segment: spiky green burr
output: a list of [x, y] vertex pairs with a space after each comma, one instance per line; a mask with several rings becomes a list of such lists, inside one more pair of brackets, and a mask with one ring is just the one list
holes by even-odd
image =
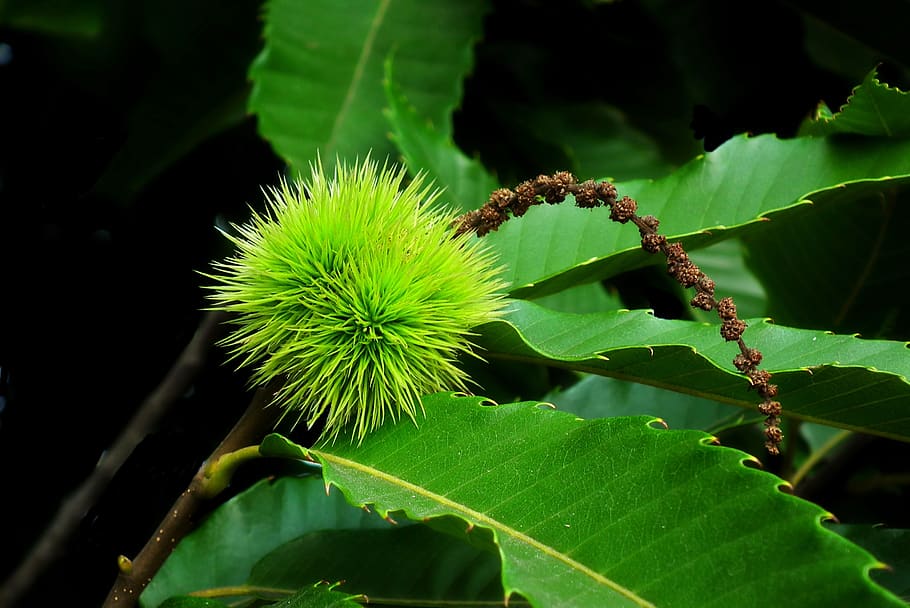
[[388, 419], [398, 420], [403, 414], [416, 422], [422, 395], [442, 390], [466, 390], [467, 376], [458, 366], [459, 357], [472, 353], [471, 329], [499, 317], [504, 303], [494, 255], [470, 234], [456, 236], [451, 225], [457, 214], [436, 203], [440, 195], [420, 175], [405, 185], [406, 171], [368, 160], [351, 166], [339, 162], [332, 178], [325, 176], [321, 163], [313, 165], [308, 179], [267, 189], [267, 210], [226, 236], [237, 246], [234, 256], [213, 265], [212, 307], [230, 312], [236, 328], [223, 340], [234, 360], [252, 368], [252, 382], [263, 385], [280, 380], [275, 402], [292, 416], [312, 427], [325, 414], [324, 436], [333, 440], [346, 428], [357, 441]]

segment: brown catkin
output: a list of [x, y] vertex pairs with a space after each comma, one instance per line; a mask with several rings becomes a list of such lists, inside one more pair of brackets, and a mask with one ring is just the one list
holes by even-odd
[[657, 253], [666, 242], [666, 238], [661, 235], [650, 233], [644, 235], [642, 238], [641, 245], [643, 249], [649, 253]]
[[760, 350], [747, 347], [741, 338], [748, 325], [737, 317], [736, 305], [731, 297], [715, 298], [715, 282], [702, 272], [690, 259], [681, 242], [668, 243], [665, 236], [658, 234], [659, 220], [651, 215], [637, 216], [638, 203], [628, 195], [617, 199], [617, 190], [611, 182], [589, 180], [579, 183], [571, 173], [563, 171], [550, 176], [541, 175], [520, 184], [513, 190], [502, 188], [493, 192], [485, 205], [478, 210], [466, 213], [456, 220], [456, 234], [474, 231], [479, 237], [498, 229], [510, 216], [519, 217], [525, 214], [531, 206], [542, 203], [557, 204], [572, 194], [578, 207], [594, 208], [606, 205], [610, 208], [610, 219], [619, 223], [633, 222], [639, 230], [642, 250], [652, 254], [663, 252], [667, 260], [667, 272], [685, 288], [695, 288], [696, 293], [690, 301], [692, 307], [707, 311], [716, 310], [721, 321], [720, 334], [727, 342], [737, 342], [741, 351], [733, 359], [734, 367], [747, 377], [763, 400], [757, 408], [765, 417], [766, 450], [773, 455], [778, 454], [783, 435], [780, 426], [781, 404], [773, 399], [778, 395], [778, 387], [769, 383], [772, 374], [757, 368], [763, 359]]
[[621, 199], [612, 204], [611, 209], [610, 219], [620, 223], [625, 223], [634, 216], [637, 209], [637, 202], [627, 196], [623, 196]]
[[707, 311], [711, 311], [714, 307], [715, 301], [711, 294], [704, 292], [699, 292], [691, 299], [690, 304], [692, 307]]
[[746, 323], [738, 319], [734, 318], [732, 319], [728, 319], [723, 322], [720, 332], [722, 337], [727, 341], [737, 341], [740, 339], [746, 328]]
[[724, 321], [736, 319], [737, 313], [736, 305], [731, 297], [726, 297], [717, 302], [717, 312], [719, 317]]

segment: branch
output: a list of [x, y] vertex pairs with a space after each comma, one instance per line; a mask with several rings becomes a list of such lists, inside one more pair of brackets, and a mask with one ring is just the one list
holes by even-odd
[[474, 231], [479, 237], [496, 230], [512, 216], [517, 217], [524, 215], [531, 206], [543, 203], [554, 204], [562, 202], [570, 194], [574, 195], [576, 206], [583, 208], [592, 208], [607, 205], [610, 209], [610, 219], [623, 224], [631, 221], [639, 228], [642, 249], [652, 254], [660, 252], [667, 257], [667, 272], [685, 288], [695, 287], [696, 294], [689, 304], [694, 307], [707, 311], [716, 310], [722, 322], [720, 333], [724, 340], [737, 343], [740, 352], [733, 360], [734, 367], [744, 374], [762, 399], [757, 409], [766, 417], [765, 423], [766, 448], [771, 455], [779, 455], [783, 434], [780, 428], [781, 404], [774, 399], [778, 392], [777, 386], [769, 383], [772, 374], [758, 368], [763, 356], [759, 350], [748, 347], [741, 337], [747, 325], [737, 317], [736, 305], [731, 297], [715, 299], [715, 282], [706, 275], [690, 259], [680, 243], [668, 243], [665, 236], [658, 234], [659, 220], [652, 215], [636, 216], [637, 202], [626, 195], [618, 200], [615, 185], [605, 181], [595, 183], [591, 180], [578, 184], [574, 175], [564, 171], [550, 176], [542, 175], [522, 183], [513, 190], [504, 188], [494, 191], [487, 202], [479, 209], [464, 214], [456, 219], [455, 232], [461, 234]]
[[192, 338], [156, 389], [147, 397], [119, 436], [90, 475], [62, 504], [51, 523], [23, 561], [4, 583], [0, 592], [0, 608], [12, 608], [35, 583], [39, 577], [59, 556], [61, 547], [67, 543], [87, 511], [95, 504], [116, 473], [138, 444], [188, 389], [205, 364], [209, 350], [221, 331], [222, 322], [228, 317], [225, 313], [218, 312], [205, 315]]
[[249, 446], [259, 444], [263, 436], [274, 427], [280, 414], [277, 409], [265, 407], [272, 403], [274, 391], [270, 389], [259, 389], [244, 414], [196, 473], [186, 490], [180, 495], [138, 555], [132, 561], [122, 556], [118, 559], [120, 572], [102, 608], [126, 607], [135, 605], [142, 591], [182, 538], [195, 527], [194, 515], [204, 503], [225, 485], [218, 471], [218, 463], [224, 463], [228, 466], [249, 455]]

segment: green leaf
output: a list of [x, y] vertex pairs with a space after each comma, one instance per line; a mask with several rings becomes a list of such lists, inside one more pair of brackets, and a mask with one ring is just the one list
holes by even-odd
[[374, 515], [353, 509], [337, 496], [326, 498], [324, 485], [318, 477], [293, 478], [285, 477], [274, 482], [262, 481], [223, 504], [189, 536], [182, 540], [140, 597], [141, 606], [153, 608], [169, 597], [203, 589], [241, 585], [247, 580], [254, 564], [278, 546], [311, 530], [346, 528], [387, 528], [388, 524]]
[[828, 524], [829, 528], [868, 550], [874, 553], [888, 565], [888, 570], [877, 570], [872, 573], [874, 579], [888, 589], [906, 599], [910, 599], [910, 530], [904, 529], [895, 529], [878, 526], [855, 524]]
[[92, 39], [97, 38], [101, 32], [105, 21], [105, 13], [101, 0], [6, 0], [0, 4], [0, 24], [5, 28], [15, 29], [51, 35]]
[[161, 604], [158, 608], [225, 608], [226, 604], [219, 601], [207, 598], [189, 596], [171, 597]]
[[[838, 200], [851, 200], [910, 181], [910, 140], [805, 138], [784, 140], [768, 135], [755, 137], [735, 137], [713, 152], [704, 154], [663, 179], [616, 184], [620, 195], [629, 195], [638, 201], [640, 215], [652, 214], [661, 221], [660, 232], [691, 250], [734, 236], [754, 232], [764, 227], [766, 221], [783, 222], [796, 208], [809, 202], [824, 206]], [[634, 226], [615, 224], [604, 209], [577, 209], [571, 198], [561, 205], [532, 207], [525, 216], [507, 222], [496, 232], [487, 236], [507, 268], [506, 278], [515, 297], [537, 297], [575, 284], [601, 279], [660, 260], [640, 250], [638, 233]]]
[[262, 456], [267, 457], [295, 459], [306, 459], [306, 451], [297, 444], [277, 433], [271, 433], [264, 438], [259, 447], [259, 451]]
[[[485, 358], [542, 363], [629, 380], [753, 409], [760, 400], [748, 387], [748, 380], [737, 372], [731, 361], [739, 349], [719, 337], [718, 324], [660, 319], [643, 310], [577, 314], [559, 313], [525, 301], [514, 301], [506, 318], [480, 327], [478, 343]], [[765, 355], [761, 367], [772, 373], [785, 413], [805, 420], [910, 441], [910, 382], [910, 354], [905, 343], [880, 340], [864, 340], [849, 336], [778, 326], [764, 320], [753, 319], [742, 338]]]
[[[910, 18], [910, 7], [905, 3], [895, 3], [878, 0], [845, 0], [835, 3], [825, 0], [794, 0], [787, 4], [803, 13], [808, 17], [807, 21], [817, 20], [824, 29], [833, 31], [853, 42], [851, 51], [859, 45], [863, 45], [872, 52], [868, 55], [859, 55], [879, 62], [884, 59], [894, 68], [906, 72], [906, 67], [910, 65], [910, 49], [906, 42], [906, 24]], [[858, 58], [854, 54], [853, 61]]]
[[763, 284], [768, 295], [768, 308], [765, 313], [780, 323], [847, 333], [858, 333], [871, 338], [910, 338], [910, 312], [904, 304], [910, 296], [910, 267], [905, 262], [908, 251], [906, 232], [910, 219], [910, 189], [905, 187], [857, 200], [811, 207], [770, 230], [746, 237], [743, 241], [747, 249], [747, 264]]
[[392, 128], [391, 138], [396, 145], [412, 175], [424, 171], [438, 187], [446, 188], [442, 199], [454, 207], [466, 211], [482, 206], [493, 191], [500, 187], [495, 178], [489, 174], [478, 160], [469, 158], [458, 149], [450, 135], [450, 128], [434, 128], [430, 121], [420, 117], [416, 109], [410, 104], [393, 78], [391, 59], [385, 63], [384, 88], [388, 105], [386, 113]]
[[847, 437], [842, 430], [825, 425], [809, 423], [806, 423], [799, 426], [799, 434], [806, 443], [810, 454], [817, 452], [833, 440], [840, 441]]
[[335, 157], [363, 157], [370, 149], [378, 160], [393, 153], [386, 135], [388, 126], [382, 112], [385, 102], [382, 84], [384, 60], [393, 53], [400, 85], [421, 114], [448, 133], [450, 116], [461, 97], [462, 80], [472, 66], [472, 45], [480, 36], [487, 3], [480, 0], [465, 2], [422, 2], [418, 0], [376, 0], [361, 2], [271, 0], [266, 8], [265, 47], [250, 69], [253, 86], [249, 109], [257, 115], [260, 132], [297, 171], [303, 169], [320, 153], [325, 161], [333, 162]]
[[[208, 140], [243, 123], [248, 117], [245, 111], [249, 89], [246, 76], [250, 62], [258, 50], [260, 29], [257, 19], [258, 2], [249, 0], [227, 3], [216, 0], [201, 0], [191, 3], [170, 0], [148, 4], [130, 2], [129, 22], [136, 22], [136, 31], [123, 32], [124, 36], [142, 38], [156, 60], [143, 81], [143, 93], [129, 109], [124, 127], [125, 138], [93, 189], [94, 194], [127, 203], [152, 181]], [[213, 49], [218, 49], [217, 69], [213, 69]]]
[[424, 398], [427, 416], [418, 430], [413, 424], [384, 425], [358, 446], [346, 443], [320, 444], [307, 452], [323, 464], [325, 481], [340, 488], [352, 505], [371, 505], [380, 514], [401, 510], [414, 519], [454, 516], [491, 531], [501, 553], [505, 593], [520, 593], [535, 606], [730, 606], [765, 606], [770, 596], [778, 606], [900, 606], [902, 602], [870, 581], [867, 570], [881, 565], [868, 553], [822, 527], [826, 513], [819, 507], [779, 491], [780, 478], [743, 465], [750, 457], [736, 450], [707, 445], [708, 436], [698, 431], [672, 431], [652, 427], [653, 417], [616, 418], [588, 421], [529, 402], [485, 407], [483, 398], [436, 394]]
[[623, 308], [622, 302], [618, 294], [610, 291], [600, 283], [588, 283], [569, 288], [553, 294], [539, 298], [533, 301], [538, 305], [563, 312], [582, 313], [593, 312]]
[[[608, 417], [645, 415], [660, 417], [672, 429], [695, 429], [714, 432], [731, 424], [740, 422], [744, 417], [743, 411], [730, 405], [690, 395], [669, 392], [652, 386], [595, 375], [588, 375], [566, 390], [553, 392], [544, 397], [544, 401], [558, 404], [558, 409], [573, 413], [585, 419]], [[756, 413], [752, 418], [757, 421], [764, 417]]]
[[[883, 57], [881, 52], [844, 31], [840, 31], [822, 20], [830, 14], [830, 5], [823, 8], [823, 15], [818, 18], [807, 17], [803, 19], [804, 32], [804, 44], [808, 60], [829, 73], [838, 75], [844, 83], [852, 83], [861, 82], [873, 67], [880, 63]], [[819, 106], [820, 111], [825, 105], [823, 101]], [[890, 19], [883, 19], [879, 21], [890, 21]], [[897, 67], [895, 63], [891, 67]]]
[[821, 106], [814, 117], [801, 126], [799, 135], [824, 136], [839, 133], [847, 133], [876, 136], [910, 136], [910, 93], [889, 86], [878, 79], [877, 70], [872, 70], [866, 76], [862, 83], [854, 88], [845, 105], [833, 116], [825, 105]]
[[318, 583], [302, 589], [292, 596], [283, 600], [269, 605], [274, 608], [360, 608], [361, 604], [353, 600], [359, 596], [338, 592], [335, 585]]
[[625, 180], [660, 177], [670, 172], [670, 164], [662, 158], [661, 151], [654, 139], [630, 125], [624, 113], [615, 107], [599, 102], [555, 102], [545, 105], [531, 105], [504, 102], [498, 109], [502, 122], [511, 125], [515, 131], [523, 131], [530, 141], [530, 145], [537, 149], [554, 148], [556, 152], [547, 164], [569, 170], [585, 180], [608, 174], [612, 179]]
[[[740, 239], [729, 239], [691, 253], [690, 258], [700, 267], [702, 271], [713, 279], [724, 296], [734, 297], [739, 317], [755, 317], [767, 315], [768, 310], [766, 290], [746, 265], [745, 256], [746, 251]], [[717, 318], [715, 313], [692, 309], [696, 319], [714, 322]]]
[[[380, 599], [420, 603], [430, 600], [465, 601], [498, 601], [503, 597], [498, 554], [471, 546], [465, 541], [421, 525], [408, 525], [382, 529], [360, 530], [326, 530], [311, 532], [279, 547], [254, 565], [248, 585], [272, 588], [298, 588], [313, 580], [344, 580], [343, 590], [367, 595], [373, 603]], [[463, 538], [464, 523], [460, 530]]]

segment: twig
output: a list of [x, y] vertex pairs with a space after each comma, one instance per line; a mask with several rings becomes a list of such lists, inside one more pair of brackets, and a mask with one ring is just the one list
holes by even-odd
[[277, 409], [265, 407], [273, 401], [274, 389], [267, 388], [258, 390], [244, 414], [196, 473], [186, 490], [180, 495], [140, 552], [132, 561], [122, 556], [119, 560], [120, 572], [102, 608], [126, 607], [135, 605], [142, 591], [178, 543], [195, 525], [194, 516], [204, 502], [214, 495], [210, 482], [214, 473], [211, 465], [223, 457], [238, 451], [260, 443], [263, 436], [275, 426], [280, 413]]
[[138, 444], [187, 390], [204, 365], [209, 351], [221, 330], [221, 325], [227, 317], [226, 313], [216, 312], [204, 316], [194, 335], [159, 385], [145, 400], [119, 436], [90, 475], [63, 503], [50, 524], [27, 556], [5, 582], [0, 590], [0, 608], [10, 608], [16, 605], [21, 597], [33, 586], [39, 577], [59, 556], [61, 547], [69, 540], [87, 511], [94, 505], [116, 473]]
[[822, 493], [830, 490], [832, 482], [842, 482], [847, 476], [848, 469], [856, 464], [857, 456], [870, 447], [874, 440], [873, 436], [867, 434], [852, 432], [854, 433], [845, 433], [843, 440], [838, 441], [834, 449], [828, 450], [823, 465], [813, 467], [813, 474], [804, 476], [798, 484], [794, 484], [794, 494], [800, 497], [813, 502], [819, 502], [819, 498]]
[[830, 455], [831, 452], [839, 446], [847, 439], [853, 435], [853, 431], [843, 430], [828, 439], [819, 448], [812, 452], [799, 468], [795, 471], [789, 479], [790, 484], [794, 488], [794, 492], [798, 493], [802, 491], [801, 485], [803, 481], [817, 464]]
[[775, 400], [778, 390], [777, 386], [770, 384], [771, 373], [757, 368], [763, 357], [759, 350], [748, 347], [741, 337], [747, 325], [737, 317], [736, 305], [731, 297], [715, 299], [715, 282], [706, 275], [690, 259], [680, 243], [668, 243], [665, 236], [658, 234], [659, 220], [652, 215], [636, 216], [637, 201], [627, 196], [617, 199], [617, 191], [614, 185], [606, 181], [596, 182], [589, 180], [580, 184], [571, 173], [563, 171], [550, 176], [542, 175], [519, 184], [514, 191], [506, 188], [496, 190], [481, 208], [467, 213], [456, 219], [456, 234], [474, 231], [479, 237], [496, 230], [512, 216], [517, 217], [524, 215], [531, 206], [543, 203], [554, 204], [562, 202], [569, 194], [573, 194], [577, 207], [592, 208], [607, 205], [610, 209], [610, 219], [623, 224], [631, 221], [639, 228], [642, 249], [652, 254], [660, 252], [667, 257], [667, 272], [685, 288], [695, 287], [696, 295], [690, 302], [691, 306], [707, 311], [716, 310], [722, 322], [720, 332], [724, 340], [737, 343], [740, 352], [733, 360], [734, 366], [749, 379], [751, 389], [755, 388], [762, 400], [757, 409], [766, 417], [765, 423], [766, 448], [771, 455], [779, 455], [783, 434], [780, 428], [781, 404]]

